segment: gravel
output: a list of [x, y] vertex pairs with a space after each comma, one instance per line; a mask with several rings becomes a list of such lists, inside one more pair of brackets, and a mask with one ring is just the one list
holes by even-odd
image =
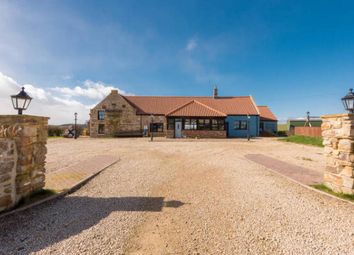
[[354, 206], [309, 190], [285, 179], [244, 158], [247, 153], [262, 153], [314, 169], [321, 169], [323, 162], [320, 148], [287, 144], [262, 138], [249, 143], [243, 140], [170, 140], [158, 139], [152, 143], [145, 139], [79, 139], [75, 141], [68, 139], [59, 139], [48, 143], [48, 160], [52, 172], [64, 165], [62, 161], [67, 154], [74, 160], [84, 160], [92, 155], [105, 154], [117, 155], [121, 159], [119, 163], [107, 169], [79, 190], [63, 198], [8, 217], [0, 218], [0, 254], [27, 254], [31, 253], [46, 254], [354, 254]]

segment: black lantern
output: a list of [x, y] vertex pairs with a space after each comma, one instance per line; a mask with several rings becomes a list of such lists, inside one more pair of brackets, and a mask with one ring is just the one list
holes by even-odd
[[341, 99], [343, 103], [345, 109], [350, 113], [354, 113], [354, 95], [352, 87], [351, 90], [350, 88], [348, 94]]
[[18, 110], [18, 114], [21, 115], [22, 115], [22, 111], [27, 109], [32, 99], [24, 90], [24, 87], [22, 87], [22, 89], [20, 93], [16, 95], [12, 95], [11, 97], [13, 106], [15, 110]]

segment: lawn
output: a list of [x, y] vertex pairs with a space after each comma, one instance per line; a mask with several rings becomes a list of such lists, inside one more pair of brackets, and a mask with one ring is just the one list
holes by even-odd
[[302, 136], [294, 135], [285, 138], [281, 138], [279, 139], [280, 141], [291, 142], [300, 144], [311, 145], [321, 147], [323, 147], [323, 141], [321, 137], [314, 137]]

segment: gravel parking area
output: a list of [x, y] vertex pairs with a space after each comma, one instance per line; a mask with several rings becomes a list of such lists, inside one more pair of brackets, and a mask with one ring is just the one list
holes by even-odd
[[267, 170], [263, 167], [246, 159], [244, 155], [254, 153], [263, 154], [318, 171], [324, 168], [322, 149], [280, 142], [269, 139], [259, 139], [248, 142], [244, 140], [176, 140], [157, 139], [152, 143], [145, 139], [93, 139], [83, 138], [76, 141], [69, 139], [48, 140], [48, 171], [54, 171], [61, 167], [69, 165], [71, 161], [79, 162], [98, 154], [106, 154], [120, 157], [120, 162], [107, 169], [79, 190], [65, 197], [8, 217], [0, 218], [0, 254], [198, 254], [354, 254], [354, 206], [309, 190]]

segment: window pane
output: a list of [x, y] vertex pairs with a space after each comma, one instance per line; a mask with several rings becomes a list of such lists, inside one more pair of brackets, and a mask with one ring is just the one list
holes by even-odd
[[236, 130], [240, 129], [240, 121], [235, 121], [234, 124], [234, 129]]
[[174, 130], [175, 122], [175, 120], [173, 119], [168, 119], [168, 127], [166, 127], [170, 130]]
[[195, 119], [191, 119], [191, 129], [196, 130], [197, 128], [197, 120]]
[[105, 111], [100, 110], [99, 112], [98, 110], [98, 120], [104, 120], [105, 115]]
[[191, 123], [190, 119], [185, 119], [184, 122], [184, 129], [188, 130], [191, 129]]
[[99, 124], [98, 129], [98, 134], [104, 134], [104, 124]]
[[247, 121], [241, 121], [240, 125], [240, 129], [245, 130], [247, 129]]

